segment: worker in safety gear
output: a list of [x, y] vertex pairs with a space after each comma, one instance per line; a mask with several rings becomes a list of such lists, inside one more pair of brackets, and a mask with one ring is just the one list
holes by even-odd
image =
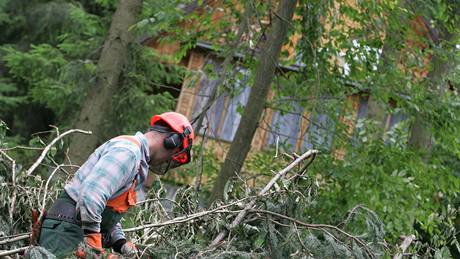
[[151, 118], [150, 127], [145, 133], [138, 132], [133, 136], [121, 136], [111, 139], [96, 149], [87, 160], [79, 169], [71, 181], [65, 185], [64, 190], [48, 211], [42, 224], [38, 244], [59, 257], [73, 253], [77, 250], [80, 241], [98, 253], [104, 253], [104, 248], [111, 248], [115, 251], [129, 257], [135, 256], [137, 252], [135, 245], [127, 241], [120, 224], [120, 220], [125, 212], [142, 199], [149, 168], [156, 174], [164, 174], [170, 169], [190, 162], [194, 133], [192, 126], [186, 117], [176, 112], [167, 112], [160, 115], [156, 115]]

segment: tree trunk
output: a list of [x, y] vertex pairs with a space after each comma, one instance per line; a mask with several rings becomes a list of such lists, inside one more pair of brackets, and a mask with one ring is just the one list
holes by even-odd
[[78, 165], [84, 162], [92, 151], [107, 137], [103, 135], [104, 122], [110, 104], [110, 100], [116, 91], [122, 71], [127, 59], [128, 46], [133, 40], [132, 34], [129, 30], [130, 26], [134, 25], [140, 13], [142, 5], [142, 0], [120, 0], [116, 11], [113, 16], [112, 21], [108, 35], [103, 46], [102, 52], [97, 67], [97, 76], [95, 84], [91, 88], [83, 105], [78, 119], [74, 126], [76, 128], [90, 130], [94, 133], [90, 136], [77, 134], [73, 135], [70, 141], [70, 151], [69, 156], [73, 163]]
[[278, 62], [280, 51], [287, 34], [296, 6], [297, 0], [281, 0], [274, 16], [274, 20], [272, 28], [266, 42], [263, 46], [259, 55], [259, 62], [256, 69], [254, 84], [251, 90], [248, 103], [243, 114], [234, 139], [225, 160], [212, 191], [210, 202], [222, 199], [225, 186], [228, 180], [241, 170], [245, 159], [250, 149], [251, 143], [258, 125], [258, 122], [264, 109], [265, 104]]

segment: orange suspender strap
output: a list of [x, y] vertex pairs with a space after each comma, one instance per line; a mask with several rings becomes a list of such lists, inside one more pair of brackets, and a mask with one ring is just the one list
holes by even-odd
[[134, 180], [133, 183], [129, 189], [125, 192], [113, 199], [107, 201], [107, 206], [113, 209], [115, 212], [122, 213], [126, 212], [129, 208], [136, 205], [137, 199], [135, 189], [136, 180]]

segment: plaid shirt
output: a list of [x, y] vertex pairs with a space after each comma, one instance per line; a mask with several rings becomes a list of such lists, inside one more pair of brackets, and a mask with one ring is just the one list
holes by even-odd
[[[130, 188], [135, 177], [137, 177], [136, 185], [136, 189], [138, 200], [143, 197], [143, 184], [147, 176], [148, 170], [149, 151], [147, 141], [143, 133], [137, 132], [134, 137], [141, 143], [141, 148], [131, 141], [124, 139], [113, 138], [96, 149], [76, 173], [72, 180], [64, 187], [69, 196], [77, 202], [77, 208], [81, 213], [82, 228], [88, 230], [96, 232], [100, 232], [101, 215], [105, 208], [108, 200], [115, 198], [125, 192]], [[110, 233], [112, 243], [124, 237], [119, 223]]]

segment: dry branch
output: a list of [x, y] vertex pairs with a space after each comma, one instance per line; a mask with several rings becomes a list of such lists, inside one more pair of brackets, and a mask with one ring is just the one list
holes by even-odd
[[90, 131], [85, 131], [78, 129], [72, 129], [67, 131], [62, 134], [57, 136], [50, 144], [48, 144], [42, 152], [40, 156], [34, 164], [27, 170], [26, 174], [27, 176], [31, 175], [34, 170], [35, 170], [45, 157], [46, 155], [54, 144], [65, 136], [71, 133], [77, 132], [78, 133], [88, 134], [88, 135], [93, 133]]

